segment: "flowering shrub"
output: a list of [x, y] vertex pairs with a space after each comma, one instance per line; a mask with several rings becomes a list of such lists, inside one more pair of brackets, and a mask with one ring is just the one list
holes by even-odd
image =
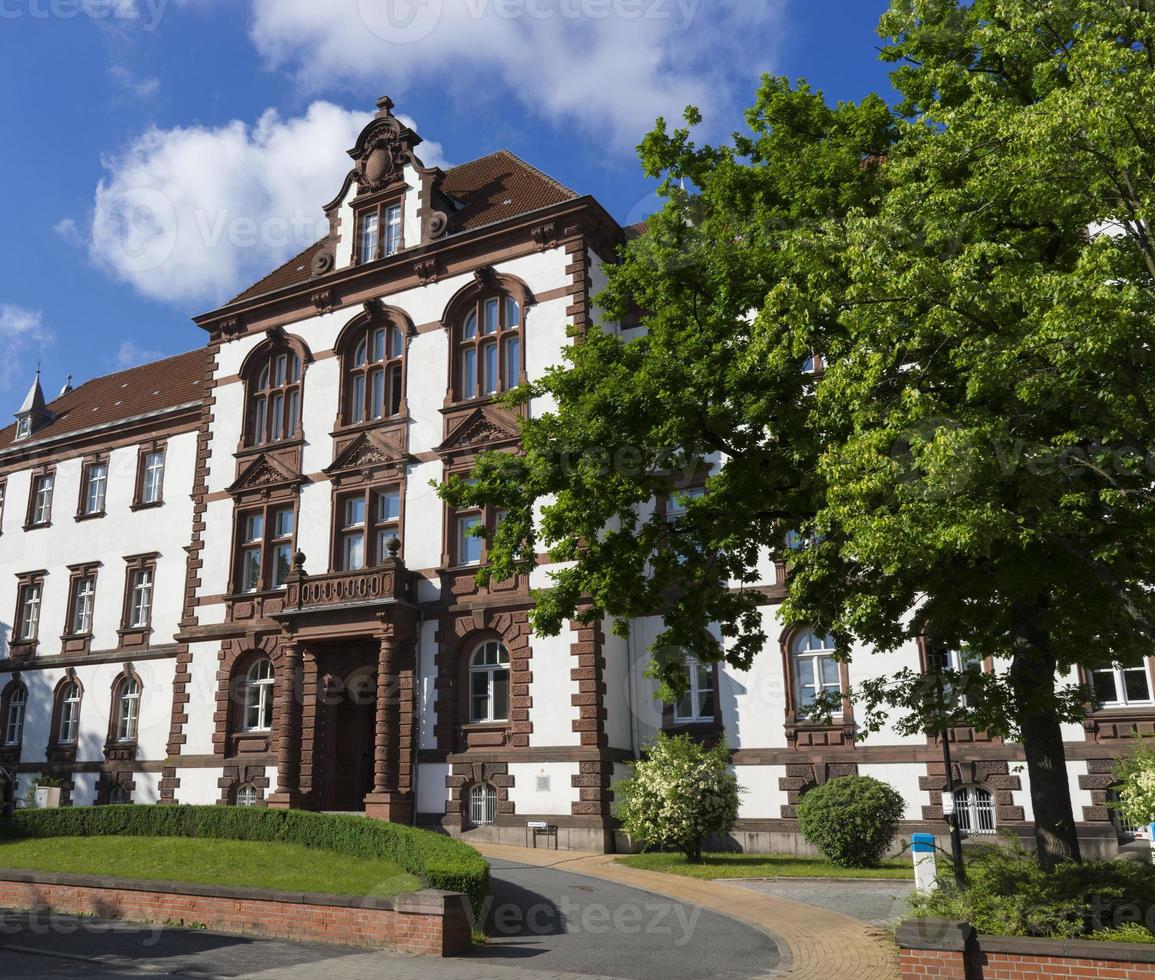
[[737, 817], [740, 790], [736, 778], [729, 768], [729, 749], [723, 741], [709, 750], [687, 735], [669, 736], [661, 734], [649, 749], [646, 758], [633, 764], [633, 777], [615, 786], [615, 810], [627, 833], [646, 847], [666, 846], [678, 848], [691, 863], [700, 863], [702, 839], [709, 834], [728, 834]]
[[1115, 806], [1128, 823], [1137, 826], [1145, 826], [1155, 821], [1155, 747], [1147, 743], [1140, 743], [1139, 747], [1131, 754], [1119, 760], [1115, 771], [1120, 783], [1117, 789], [1118, 801]]

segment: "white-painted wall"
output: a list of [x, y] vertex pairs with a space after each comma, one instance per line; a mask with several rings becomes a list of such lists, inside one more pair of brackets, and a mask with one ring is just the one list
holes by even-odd
[[514, 804], [516, 813], [528, 815], [570, 815], [572, 804], [580, 800], [580, 788], [573, 786], [573, 777], [579, 774], [579, 765], [575, 763], [510, 763], [509, 772], [515, 782], [509, 791], [509, 798]]

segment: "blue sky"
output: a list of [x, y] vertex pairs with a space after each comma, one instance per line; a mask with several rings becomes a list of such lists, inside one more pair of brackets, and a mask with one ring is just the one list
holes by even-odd
[[343, 153], [381, 95], [389, 93], [427, 141], [420, 153], [426, 163], [457, 164], [506, 146], [579, 192], [593, 194], [624, 224], [652, 210], [651, 186], [641, 175], [632, 149], [658, 113], [676, 117], [686, 102], [698, 103], [708, 115], [703, 139], [721, 139], [738, 126], [762, 71], [807, 78], [833, 101], [890, 89], [886, 69], [876, 61], [874, 26], [887, 0], [0, 0], [0, 193], [8, 229], [0, 238], [0, 395], [16, 410], [39, 358], [50, 397], [71, 371], [77, 381], [199, 345], [204, 335], [190, 322], [316, 239], [321, 205], [334, 195], [351, 161]]

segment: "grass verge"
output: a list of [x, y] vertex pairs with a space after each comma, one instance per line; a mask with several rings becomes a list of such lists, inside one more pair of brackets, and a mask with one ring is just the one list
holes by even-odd
[[672, 853], [645, 853], [618, 858], [619, 863], [638, 869], [655, 871], [701, 879], [794, 877], [868, 879], [913, 880], [913, 872], [910, 863], [905, 861], [886, 861], [878, 868], [842, 868], [823, 859], [771, 854], [708, 853], [703, 855], [702, 863], [695, 865], [688, 864], [684, 855]]
[[421, 880], [388, 859], [352, 857], [293, 844], [214, 839], [135, 837], [130, 843], [115, 837], [58, 837], [0, 842], [0, 868], [47, 872], [98, 875], [104, 877], [362, 896], [388, 897], [421, 888]]

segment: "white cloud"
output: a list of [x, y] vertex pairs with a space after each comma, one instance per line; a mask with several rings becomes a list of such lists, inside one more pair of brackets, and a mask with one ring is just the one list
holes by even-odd
[[[213, 304], [223, 301], [322, 237], [329, 229], [321, 207], [333, 197], [352, 164], [345, 152], [372, 114], [350, 111], [318, 100], [301, 117], [285, 118], [270, 108], [253, 126], [237, 120], [219, 127], [150, 128], [119, 155], [104, 162], [110, 175], [97, 186], [89, 250], [96, 262], [149, 297], [186, 306], [191, 303]], [[426, 142], [419, 150], [422, 161], [431, 165], [442, 165], [440, 145]]]
[[109, 74], [113, 81], [130, 94], [138, 98], [144, 99], [149, 98], [157, 94], [160, 88], [160, 80], [154, 77], [141, 78], [120, 65], [112, 65], [109, 70]]
[[56, 234], [67, 243], [75, 246], [83, 244], [83, 238], [75, 220], [71, 218], [64, 218], [55, 224], [53, 229]]
[[684, 105], [695, 104], [727, 125], [733, 120], [733, 104], [748, 105], [761, 72], [771, 70], [788, 0], [329, 0], [253, 0], [252, 39], [270, 66], [292, 70], [308, 90], [325, 91], [335, 86], [382, 89], [397, 97], [412, 85], [452, 83], [454, 90], [515, 97], [532, 112], [557, 123], [576, 123], [609, 139], [618, 150], [634, 146], [659, 115], [680, 119]]
[[11, 304], [0, 304], [0, 340], [6, 353], [0, 366], [0, 388], [7, 390], [17, 385], [29, 385], [32, 379], [31, 372], [25, 370], [22, 355], [34, 350], [39, 351], [53, 342], [53, 334], [44, 326], [42, 312]]
[[123, 340], [119, 346], [115, 359], [115, 366], [117, 370], [123, 370], [160, 359], [164, 353], [160, 351], [147, 349], [140, 346], [132, 340]]

